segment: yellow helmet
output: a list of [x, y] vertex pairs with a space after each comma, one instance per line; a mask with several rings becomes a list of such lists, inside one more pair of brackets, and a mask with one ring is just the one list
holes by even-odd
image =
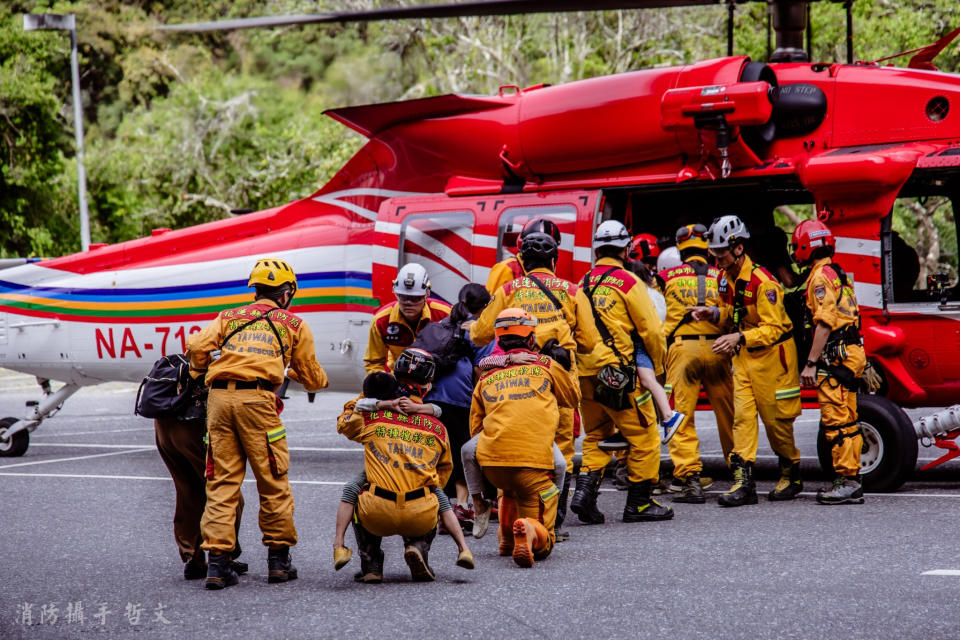
[[695, 224], [689, 224], [679, 228], [676, 234], [676, 245], [678, 250], [682, 251], [686, 249], [699, 249], [706, 251], [708, 247], [708, 239], [707, 241], [708, 230], [705, 225], [697, 223]]
[[297, 286], [296, 276], [293, 270], [286, 261], [275, 258], [261, 258], [256, 263], [250, 275], [248, 286], [261, 285], [276, 287], [286, 283], [290, 283], [295, 291]]

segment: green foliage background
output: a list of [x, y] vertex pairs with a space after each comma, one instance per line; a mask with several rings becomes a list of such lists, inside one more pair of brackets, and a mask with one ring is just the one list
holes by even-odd
[[[506, 84], [556, 83], [650, 66], [680, 64], [725, 54], [725, 9], [719, 7], [301, 27], [202, 35], [163, 35], [149, 28], [155, 24], [218, 18], [360, 9], [418, 1], [351, 0], [320, 2], [293, 0], [89, 0], [50, 2], [12, 0], [0, 5], [0, 226], [0, 256], [51, 256], [80, 250], [69, 62], [69, 37], [64, 31], [23, 32], [21, 13], [73, 13], [77, 14], [92, 241], [115, 242], [143, 235], [158, 226], [181, 227], [228, 216], [231, 208], [265, 209], [309, 194], [325, 182], [364, 141], [321, 114], [329, 107], [420, 97], [448, 92], [489, 93]], [[858, 0], [854, 6], [857, 59], [874, 59], [927, 44], [960, 24], [960, 7], [955, 0]], [[814, 59], [845, 59], [843, 6], [819, 1], [813, 6]], [[766, 5], [757, 3], [738, 7], [735, 53], [766, 58]], [[958, 71], [960, 51], [954, 44], [937, 61], [943, 70]]]

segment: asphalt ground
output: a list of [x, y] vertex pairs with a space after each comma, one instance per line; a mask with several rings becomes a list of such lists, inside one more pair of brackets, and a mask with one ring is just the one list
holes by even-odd
[[[618, 521], [626, 495], [606, 485], [599, 501], [608, 523], [598, 526], [581, 525], [572, 517], [569, 541], [559, 544], [550, 558], [525, 571], [497, 555], [495, 530], [479, 541], [468, 538], [478, 563], [475, 571], [455, 567], [456, 547], [447, 536], [437, 537], [430, 558], [439, 580], [426, 584], [410, 582], [399, 539], [386, 539], [385, 584], [357, 585], [351, 576], [360, 566], [356, 556], [341, 573], [332, 569], [331, 541], [340, 486], [362, 466], [362, 449], [335, 433], [335, 418], [349, 394], [324, 393], [311, 405], [302, 393], [291, 398], [283, 415], [292, 451], [291, 475], [300, 543], [292, 553], [301, 578], [283, 585], [266, 584], [266, 551], [259, 543], [255, 486], [250, 473], [243, 490], [247, 503], [240, 537], [251, 572], [236, 586], [220, 592], [203, 590], [201, 581], [184, 581], [172, 534], [174, 487], [155, 448], [152, 422], [132, 415], [135, 388], [116, 384], [82, 390], [34, 433], [26, 456], [0, 460], [0, 533], [6, 557], [0, 570], [0, 638], [148, 637], [405, 638], [864, 638], [959, 638], [955, 604], [960, 586], [960, 463], [916, 474], [898, 494], [869, 494], [865, 505], [825, 507], [814, 503], [814, 491], [825, 481], [815, 462], [816, 412], [804, 412], [796, 427], [808, 489], [798, 501], [736, 508], [717, 508], [716, 495], [728, 486], [711, 413], [697, 414], [707, 474], [718, 478], [705, 505], [675, 505], [676, 519], [660, 523], [624, 524]], [[17, 377], [0, 376], [0, 414], [16, 415], [37, 392]], [[758, 489], [763, 495], [773, 486], [777, 460], [763, 442], [757, 466]], [[933, 450], [921, 449], [921, 462], [937, 457]]]

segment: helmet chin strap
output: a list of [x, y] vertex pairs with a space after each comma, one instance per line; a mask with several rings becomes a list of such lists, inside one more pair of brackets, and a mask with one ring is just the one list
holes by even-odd
[[408, 397], [412, 395], [422, 398], [425, 396], [428, 390], [429, 383], [423, 386], [413, 382], [400, 382], [398, 385], [398, 391], [400, 395]]

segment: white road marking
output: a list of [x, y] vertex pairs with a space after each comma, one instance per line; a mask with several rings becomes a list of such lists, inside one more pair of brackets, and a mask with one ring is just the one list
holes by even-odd
[[960, 570], [952, 569], [940, 569], [938, 570], [934, 570], [928, 571], [921, 573], [921, 575], [942, 576], [960, 576]]
[[[140, 444], [105, 444], [83, 443], [38, 443], [34, 442], [29, 446], [34, 447], [58, 447], [67, 448], [71, 447], [84, 448], [117, 449], [148, 448], [153, 448], [153, 447]], [[290, 451], [308, 451], [331, 452], [363, 452], [363, 447], [304, 447], [294, 446], [289, 448]]]
[[293, 446], [288, 448], [291, 451], [308, 451], [331, 452], [362, 452], [365, 450], [361, 447], [307, 447]]
[[71, 431], [55, 432], [51, 433], [48, 429], [43, 433], [31, 437], [33, 438], [44, 436], [63, 436], [86, 435], [94, 434], [115, 433], [141, 431], [154, 431], [154, 427], [131, 428], [107, 430], [85, 431]]
[[132, 448], [128, 447], [126, 451], [117, 451], [105, 453], [48, 460], [33, 461], [4, 465], [0, 465], [0, 469], [6, 469], [25, 466], [54, 463], [90, 459], [102, 457], [120, 455], [129, 453], [142, 452], [154, 450], [154, 447], [144, 447], [140, 447]]
[[[170, 477], [129, 476], [123, 475], [78, 474], [36, 473], [11, 472], [0, 472], [0, 476], [56, 478], [89, 479], [134, 480], [165, 481], [173, 482]], [[295, 485], [303, 484], [308, 485], [333, 486], [341, 486], [348, 480], [338, 481], [306, 480], [290, 480], [290, 484]], [[244, 484], [256, 484], [256, 479], [251, 477], [244, 480]]]

